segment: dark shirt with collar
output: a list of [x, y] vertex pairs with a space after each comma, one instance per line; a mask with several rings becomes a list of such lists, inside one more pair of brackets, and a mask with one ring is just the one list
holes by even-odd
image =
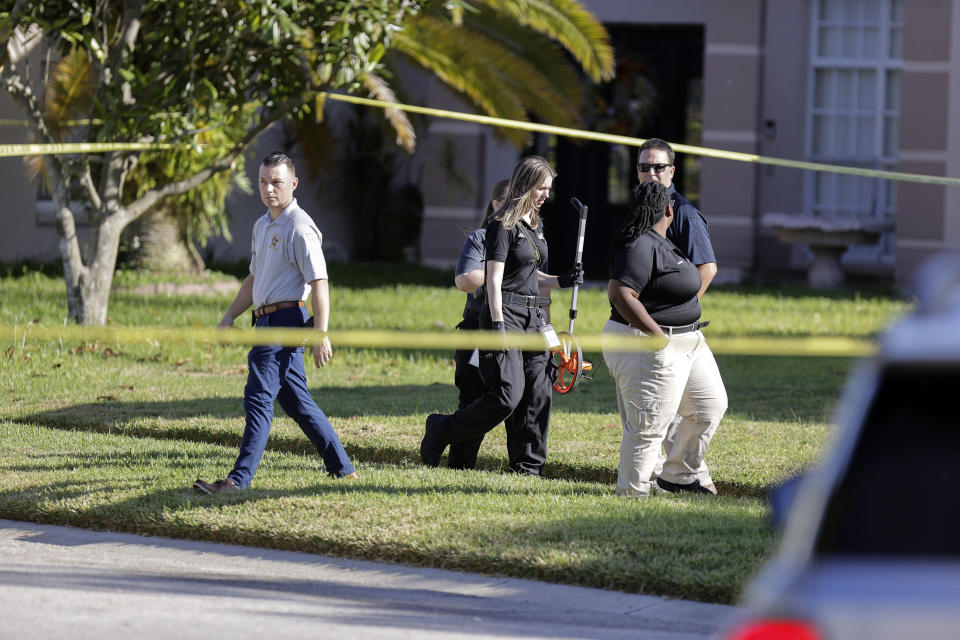
[[[484, 249], [486, 232], [486, 228], [479, 228], [470, 233], [463, 244], [458, 257], [455, 274], [458, 276], [474, 270], [484, 270]], [[474, 294], [468, 292], [464, 314], [470, 310], [478, 313], [483, 301], [475, 299]]]
[[[616, 250], [609, 278], [619, 280], [639, 293], [639, 300], [656, 323], [668, 326], [681, 326], [693, 323], [700, 318], [701, 309], [697, 293], [701, 285], [700, 273], [675, 245], [653, 230], [648, 230], [629, 244]], [[611, 303], [611, 319], [622, 324], [630, 324], [618, 311]]]
[[674, 214], [674, 219], [667, 231], [667, 238], [676, 245], [693, 264], [697, 266], [707, 263], [717, 263], [710, 239], [707, 221], [698, 209], [684, 197], [671, 185], [669, 191], [673, 206]]
[[[537, 296], [539, 289], [539, 278], [537, 273], [547, 260], [547, 244], [542, 231], [542, 225], [532, 230], [522, 219], [511, 229], [504, 229], [500, 220], [494, 220], [487, 227], [485, 242], [485, 253], [487, 260], [504, 262], [503, 281], [501, 287], [503, 291], [511, 291], [518, 294]], [[528, 240], [527, 235], [535, 242], [540, 255], [540, 262], [536, 262], [536, 253]], [[526, 235], [519, 229], [521, 224], [527, 231]]]

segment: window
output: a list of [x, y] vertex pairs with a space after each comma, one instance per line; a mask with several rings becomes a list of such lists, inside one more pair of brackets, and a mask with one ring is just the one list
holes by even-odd
[[[811, 57], [807, 115], [807, 156], [812, 161], [888, 170], [896, 164], [898, 153], [899, 79], [902, 65], [901, 42], [903, 23], [902, 0], [813, 0], [812, 5]], [[806, 212], [816, 216], [893, 220], [896, 195], [894, 183], [883, 180], [809, 171], [806, 188]], [[892, 237], [881, 241], [880, 251], [892, 255]]]
[[[817, 554], [844, 554], [898, 556], [902, 558], [939, 556], [960, 558], [960, 512], [943, 506], [955, 499], [955, 464], [960, 452], [960, 431], [956, 427], [956, 410], [952, 400], [960, 370], [955, 362], [946, 361], [942, 363], [892, 364], [883, 369], [849, 462], [828, 503], [816, 544]], [[917, 477], [916, 484], [903, 479]], [[921, 404], [914, 400], [919, 397], [925, 398]]]
[[[52, 196], [41, 178], [36, 197], [36, 223], [40, 226], [53, 226], [57, 224], [56, 211]], [[74, 222], [76, 226], [87, 226], [88, 222], [89, 207], [79, 186], [73, 184], [68, 192], [68, 205], [74, 216]]]

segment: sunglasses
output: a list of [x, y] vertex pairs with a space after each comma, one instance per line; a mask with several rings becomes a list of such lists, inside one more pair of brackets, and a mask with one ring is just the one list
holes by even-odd
[[640, 173], [648, 173], [652, 168], [656, 174], [660, 174], [664, 172], [668, 167], [675, 166], [671, 164], [659, 164], [639, 163], [637, 167]]

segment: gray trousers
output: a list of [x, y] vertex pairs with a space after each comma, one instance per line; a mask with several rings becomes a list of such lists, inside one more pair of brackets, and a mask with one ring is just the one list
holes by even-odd
[[[618, 351], [604, 347], [604, 358], [616, 382], [618, 406], [623, 429], [616, 491], [618, 495], [643, 497], [649, 494], [652, 480], [658, 476], [673, 483], [688, 484], [698, 479], [705, 487], [713, 484], [704, 459], [709, 444], [727, 408], [727, 395], [715, 360], [700, 330], [670, 337], [668, 345], [659, 351]], [[632, 336], [639, 340], [648, 339], [643, 332], [609, 319], [603, 330], [604, 335]], [[672, 442], [664, 454], [664, 443], [669, 431]]]

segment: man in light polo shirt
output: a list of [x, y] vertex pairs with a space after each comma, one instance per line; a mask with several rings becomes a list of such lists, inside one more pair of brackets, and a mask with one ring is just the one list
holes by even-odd
[[[326, 265], [321, 246], [322, 236], [311, 218], [298, 205], [293, 193], [298, 184], [293, 161], [282, 152], [273, 152], [264, 159], [259, 170], [259, 186], [261, 197], [269, 211], [254, 223], [250, 272], [220, 323], [221, 328], [232, 328], [234, 320], [253, 305], [256, 327], [304, 327], [308, 317], [303, 301], [310, 295], [314, 329], [323, 333], [322, 342], [311, 348], [316, 367], [325, 366], [332, 356], [332, 348], [327, 333], [329, 314], [329, 292]], [[244, 396], [246, 423], [239, 454], [233, 470], [227, 477], [211, 483], [198, 479], [193, 486], [197, 491], [208, 494], [248, 488], [264, 451], [272, 423], [274, 400], [295, 420], [323, 457], [326, 470], [333, 477], [356, 477], [356, 472], [330, 422], [308, 392], [302, 348], [266, 345], [253, 347], [248, 356], [249, 373]]]

